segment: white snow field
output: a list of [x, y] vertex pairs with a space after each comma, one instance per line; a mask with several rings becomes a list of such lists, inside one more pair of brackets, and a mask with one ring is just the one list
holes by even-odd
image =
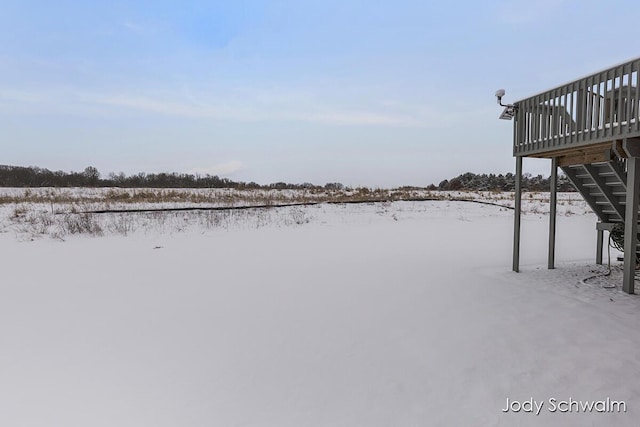
[[[621, 284], [618, 263], [611, 278], [579, 282], [605, 268], [595, 265], [595, 218], [577, 201], [572, 215], [565, 207], [558, 219], [557, 270], [546, 270], [548, 218], [541, 203], [524, 214], [520, 273], [511, 272], [513, 211], [474, 203], [440, 201], [353, 205], [325, 205], [274, 210], [257, 220], [245, 216], [224, 226], [206, 226], [187, 217], [203, 213], [170, 214], [170, 223], [188, 222], [190, 227], [141, 227], [125, 236], [111, 231], [100, 237], [77, 235], [29, 238], [7, 218], [0, 239], [2, 266], [0, 290], [0, 425], [15, 427], [309, 426], [637, 426], [640, 415], [640, 299], [616, 289], [603, 289], [602, 282]], [[511, 403], [535, 412], [502, 412]], [[580, 406], [596, 402], [591, 412]]]

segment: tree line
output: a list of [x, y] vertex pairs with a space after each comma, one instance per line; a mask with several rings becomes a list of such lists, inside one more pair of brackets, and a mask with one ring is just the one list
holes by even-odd
[[[432, 184], [426, 188], [430, 190], [453, 191], [514, 191], [515, 187], [515, 176], [513, 173], [501, 174], [476, 174], [468, 172], [454, 178], [442, 180], [438, 185]], [[523, 190], [545, 192], [550, 190], [550, 177], [544, 177], [541, 175], [534, 176], [529, 173], [524, 173], [522, 177], [522, 186]], [[565, 174], [560, 173], [557, 180], [558, 186], [558, 191], [569, 192], [575, 191], [575, 189]]]
[[127, 175], [122, 172], [117, 174], [111, 173], [106, 177], [102, 177], [98, 169], [92, 166], [87, 167], [81, 172], [52, 171], [47, 168], [0, 165], [0, 187], [112, 187], [135, 188], [224, 188], [247, 189], [328, 189], [340, 190], [345, 187], [340, 183], [328, 183], [323, 186], [314, 185], [310, 183], [296, 184], [281, 182], [263, 185], [253, 182], [239, 182], [209, 174], [203, 175], [171, 172], [167, 173], [142, 173]]
[[[297, 184], [279, 182], [263, 185], [252, 182], [239, 182], [209, 174], [205, 175], [178, 173], [140, 173], [131, 175], [110, 173], [107, 177], [102, 177], [97, 168], [90, 166], [79, 172], [52, 171], [45, 168], [0, 165], [0, 187], [112, 187], [135, 188], [223, 188], [246, 189], [316, 189], [339, 190], [345, 189], [344, 185], [338, 182], [327, 183], [321, 186], [309, 183]], [[431, 184], [425, 188], [434, 191], [513, 191], [515, 187], [515, 177], [514, 173], [500, 174], [476, 174], [468, 172], [450, 179], [445, 179], [437, 185]], [[525, 191], [548, 191], [550, 187], [549, 177], [535, 176], [525, 173], [522, 178], [522, 186]], [[565, 174], [558, 174], [558, 191], [575, 191]]]

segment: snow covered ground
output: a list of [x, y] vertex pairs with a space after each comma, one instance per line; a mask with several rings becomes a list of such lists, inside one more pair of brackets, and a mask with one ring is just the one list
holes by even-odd
[[[640, 415], [640, 361], [640, 299], [601, 285], [621, 282], [619, 268], [608, 278], [580, 281], [605, 269], [595, 265], [595, 218], [573, 194], [563, 198], [558, 221], [557, 270], [546, 270], [548, 218], [544, 197], [526, 198], [522, 232], [521, 273], [511, 273], [512, 211], [495, 206], [451, 201], [378, 203], [357, 205], [322, 205], [229, 213], [222, 220], [203, 213], [97, 215], [102, 237], [28, 229], [10, 205], [0, 210], [0, 255], [3, 261], [0, 288], [0, 426], [463, 426], [636, 426]], [[624, 401], [626, 412], [551, 412], [553, 401], [603, 401]], [[539, 413], [503, 411], [508, 400], [522, 403], [531, 399], [543, 404]], [[125, 220], [125, 228], [108, 228]]]

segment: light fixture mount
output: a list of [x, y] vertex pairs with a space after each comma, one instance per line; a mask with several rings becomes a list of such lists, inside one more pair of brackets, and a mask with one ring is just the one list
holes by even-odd
[[505, 94], [505, 89], [498, 89], [495, 93], [497, 100], [498, 105], [505, 107], [505, 108], [499, 117], [499, 119], [507, 120], [511, 120], [516, 115], [517, 111], [517, 106], [510, 104], [502, 104], [502, 98]]

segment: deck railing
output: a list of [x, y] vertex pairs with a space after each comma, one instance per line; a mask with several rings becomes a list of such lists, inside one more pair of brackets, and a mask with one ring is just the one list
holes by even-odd
[[620, 139], [640, 136], [640, 87], [638, 79], [640, 70], [640, 57], [632, 60], [514, 103], [517, 109], [514, 133], [514, 156], [538, 155], [567, 148], [575, 148]]

